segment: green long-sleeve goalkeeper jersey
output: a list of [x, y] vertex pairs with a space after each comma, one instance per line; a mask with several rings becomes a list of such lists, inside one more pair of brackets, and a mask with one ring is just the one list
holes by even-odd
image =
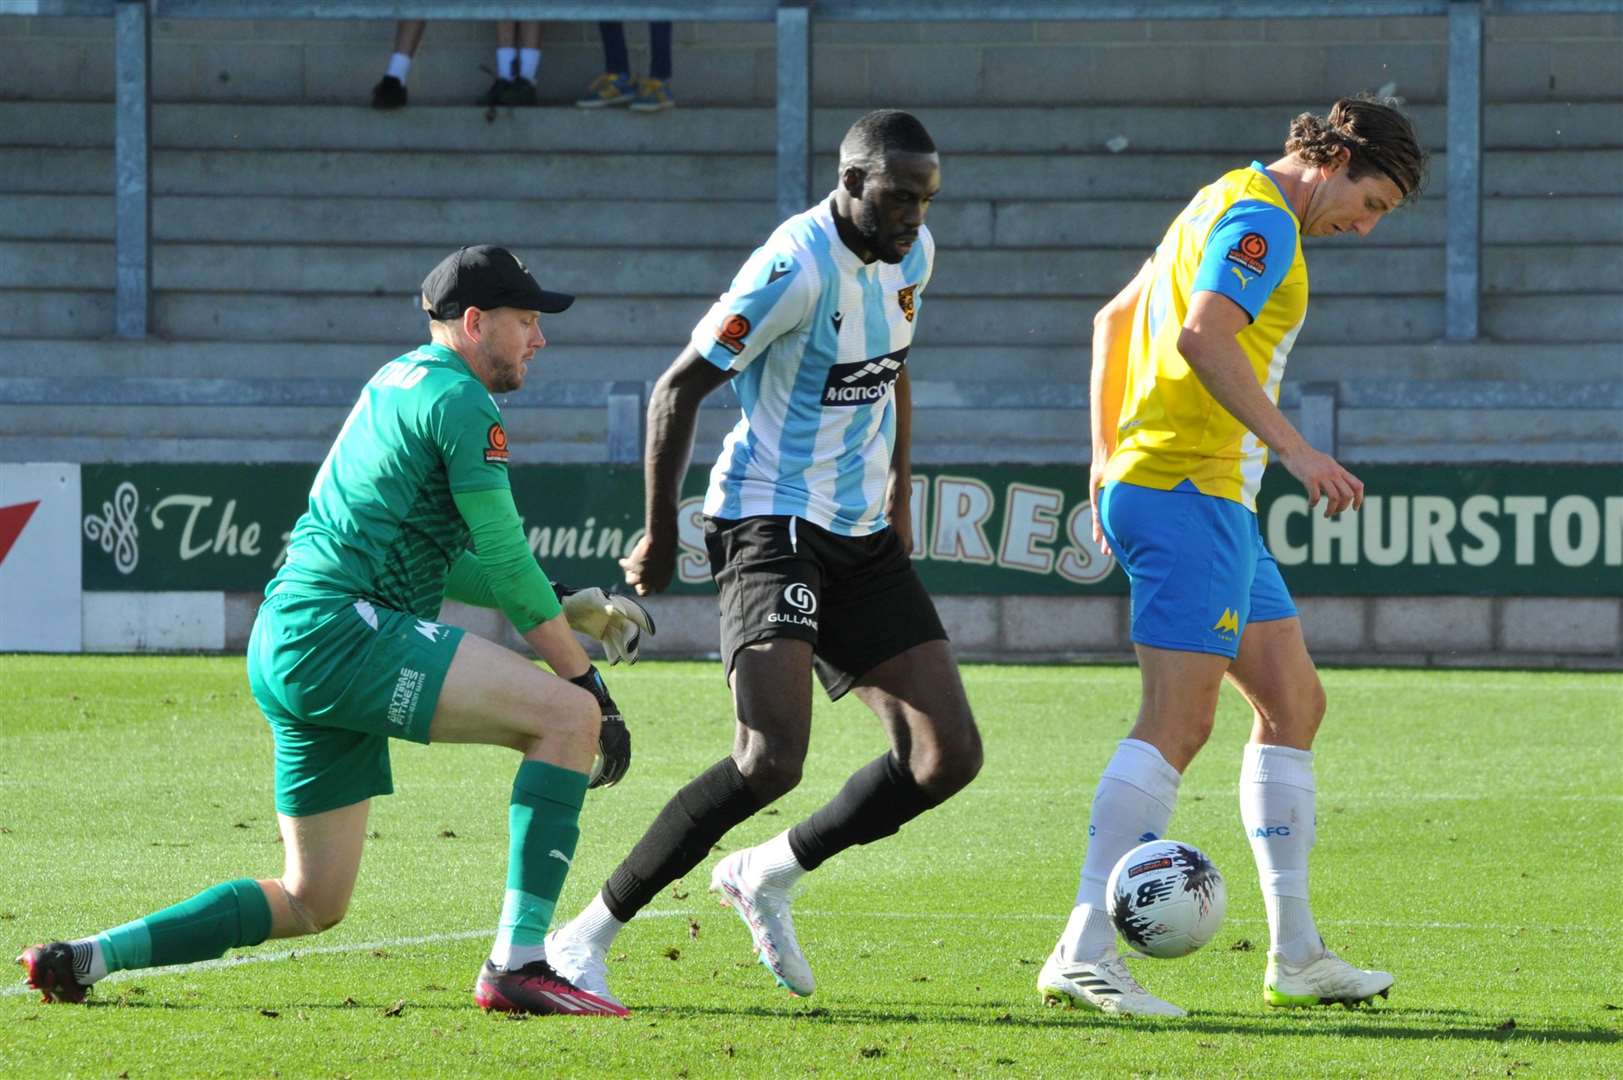
[[265, 592], [335, 593], [354, 596], [432, 620], [441, 609], [450, 565], [468, 550], [471, 537], [479, 550], [479, 563], [504, 611], [522, 633], [559, 612], [553, 589], [530, 554], [511, 495], [508, 474], [508, 444], [498, 405], [461, 358], [448, 347], [429, 343], [385, 364], [366, 384], [314, 480], [306, 509], [291, 533], [285, 562]]

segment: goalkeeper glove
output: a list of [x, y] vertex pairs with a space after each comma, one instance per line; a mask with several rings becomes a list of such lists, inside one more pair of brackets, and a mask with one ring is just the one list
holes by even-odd
[[599, 740], [599, 752], [591, 770], [589, 787], [612, 786], [625, 775], [631, 761], [631, 737], [618, 707], [610, 695], [600, 673], [593, 665], [584, 673], [568, 681], [590, 692], [598, 702], [601, 712], [601, 726]]
[[643, 632], [652, 636], [655, 632], [654, 621], [643, 606], [628, 596], [607, 594], [601, 587], [577, 588], [554, 582], [554, 589], [560, 599], [565, 616], [572, 629], [598, 641], [603, 645], [605, 657], [613, 666], [623, 660], [632, 664], [637, 661]]

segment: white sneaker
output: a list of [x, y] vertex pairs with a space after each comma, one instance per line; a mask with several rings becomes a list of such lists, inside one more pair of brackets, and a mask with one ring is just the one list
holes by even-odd
[[748, 849], [731, 854], [720, 861], [713, 870], [710, 891], [718, 893], [723, 906], [733, 907], [750, 930], [753, 946], [760, 961], [771, 972], [778, 984], [798, 996], [811, 996], [815, 987], [815, 980], [797, 941], [790, 911], [791, 900], [787, 889], [756, 883], [743, 871]]
[[1263, 995], [1266, 1004], [1273, 1007], [1307, 1007], [1340, 1003], [1348, 1007], [1371, 1002], [1375, 996], [1387, 997], [1395, 979], [1390, 973], [1360, 969], [1340, 958], [1327, 948], [1321, 957], [1299, 967], [1292, 966], [1270, 951]]
[[624, 1004], [608, 990], [606, 979], [606, 955], [588, 943], [567, 935], [566, 928], [550, 932], [544, 940], [546, 958], [556, 972], [579, 988], [624, 1009]]
[[1182, 1017], [1187, 1015], [1183, 1009], [1148, 993], [1129, 972], [1123, 959], [1115, 955], [1091, 962], [1065, 960], [1056, 946], [1039, 973], [1037, 987], [1045, 1003], [1089, 1008], [1105, 1013], [1129, 1016]]

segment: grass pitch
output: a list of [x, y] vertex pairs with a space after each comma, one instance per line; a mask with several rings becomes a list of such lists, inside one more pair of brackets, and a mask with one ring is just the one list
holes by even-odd
[[[0, 991], [0, 1074], [25, 1076], [869, 1076], [1618, 1076], [1623, 1070], [1623, 679], [1616, 675], [1345, 670], [1324, 673], [1332, 706], [1317, 746], [1319, 837], [1313, 876], [1314, 905], [1327, 942], [1352, 961], [1396, 974], [1391, 1000], [1373, 1009], [1275, 1013], [1260, 1005], [1267, 928], [1234, 792], [1249, 716], [1238, 696], [1225, 690], [1214, 738], [1186, 775], [1170, 834], [1202, 846], [1229, 878], [1229, 918], [1213, 943], [1189, 959], [1134, 962], [1147, 987], [1191, 1010], [1183, 1021], [1127, 1021], [1040, 1006], [1033, 980], [1070, 907], [1094, 782], [1136, 707], [1138, 679], [1132, 668], [966, 666], [965, 679], [986, 739], [987, 767], [970, 789], [886, 842], [846, 852], [809, 877], [794, 911], [820, 990], [804, 1001], [778, 990], [749, 954], [746, 930], [705, 892], [712, 857], [621, 934], [610, 984], [634, 1011], [630, 1020], [486, 1017], [469, 998], [501, 902], [512, 753], [479, 748], [395, 746], [396, 795], [374, 801], [369, 845], [348, 919], [323, 936], [244, 950], [221, 964], [119, 975], [97, 986], [90, 1007], [44, 1006], [9, 980]], [[0, 941], [11, 951], [36, 940], [86, 934], [149, 912], [220, 880], [278, 872], [269, 736], [250, 699], [240, 658], [4, 658], [0, 665]], [[579, 853], [559, 910], [567, 918], [583, 905], [673, 791], [729, 747], [731, 708], [715, 664], [646, 664], [609, 673], [637, 740], [633, 770], [618, 788], [589, 795]], [[856, 702], [819, 705], [802, 787], [725, 838], [725, 849], [759, 842], [809, 812], [885, 745], [878, 726]]]

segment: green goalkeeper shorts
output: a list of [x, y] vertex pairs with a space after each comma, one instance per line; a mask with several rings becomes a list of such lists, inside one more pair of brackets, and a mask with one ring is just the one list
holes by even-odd
[[248, 643], [247, 665], [250, 688], [270, 726], [275, 742], [276, 806], [280, 814], [305, 817], [393, 792], [388, 740], [395, 737], [425, 744], [444, 679], [464, 631], [348, 596], [277, 593], [262, 603]]

